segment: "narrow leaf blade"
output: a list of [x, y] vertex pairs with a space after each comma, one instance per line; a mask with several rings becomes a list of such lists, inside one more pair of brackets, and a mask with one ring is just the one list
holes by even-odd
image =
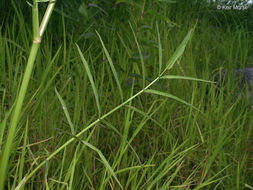
[[[122, 190], [123, 188], [120, 182], [116, 176], [116, 175], [109, 163], [106, 159], [102, 152], [97, 148], [91, 144], [86, 141], [82, 140], [81, 141], [82, 143], [90, 148], [96, 152], [97, 152], [101, 159], [104, 165], [112, 176], [113, 176], [116, 181], [121, 188]], [[78, 140], [80, 139], [75, 136]]]
[[75, 135], [75, 132], [73, 124], [70, 118], [68, 110], [66, 105], [64, 101], [58, 92], [56, 88], [55, 87], [55, 91], [58, 98], [62, 106], [63, 110], [68, 122], [71, 129], [72, 136], [73, 135]]
[[164, 75], [166, 76], [162, 76], [161, 79], [177, 79], [190, 80], [202, 82], [212, 83], [216, 83], [215, 82], [202, 79], [191, 77], [184, 76], [172, 75]]
[[193, 33], [193, 29], [191, 29], [186, 36], [180, 45], [176, 50], [172, 56], [169, 60], [167, 64], [166, 69], [163, 71], [170, 70], [178, 59], [183, 53], [187, 44], [191, 37]]
[[160, 37], [159, 28], [157, 23], [156, 22], [157, 32], [158, 40], [159, 54], [159, 75], [160, 75], [162, 67], [162, 49]]
[[79, 53], [81, 59], [84, 66], [89, 79], [90, 80], [93, 91], [95, 98], [96, 102], [99, 115], [100, 118], [101, 115], [101, 108], [99, 100], [99, 98], [96, 86], [95, 85], [91, 72], [89, 66], [82, 53], [77, 43], [76, 42], [76, 46]]
[[145, 90], [144, 92], [148, 93], [162, 96], [170, 98], [182, 103], [191, 107], [192, 107], [197, 110], [200, 111], [200, 110], [191, 104], [182, 99], [179, 98], [171, 94], [155, 90], [149, 89]]
[[129, 21], [130, 27], [134, 36], [135, 41], [137, 46], [141, 61], [142, 71], [143, 80], [142, 78], [143, 86], [144, 89], [145, 87], [145, 77], [146, 79], [145, 74], [145, 68], [143, 55], [139, 44], [137, 38], [135, 34], [132, 26], [130, 22]]
[[109, 63], [114, 76], [116, 82], [119, 90], [120, 92], [121, 98], [123, 101], [123, 94], [121, 86], [119, 80], [118, 75], [114, 66], [111, 58], [107, 50], [101, 37], [97, 31], [96, 32], [99, 38], [105, 53], [107, 59]]

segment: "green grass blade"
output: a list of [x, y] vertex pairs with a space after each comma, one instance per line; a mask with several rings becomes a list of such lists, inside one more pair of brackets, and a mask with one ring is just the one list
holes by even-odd
[[116, 176], [116, 175], [112, 168], [108, 162], [105, 157], [99, 149], [97, 149], [97, 148], [86, 141], [82, 140], [75, 136], [75, 138], [76, 138], [85, 145], [90, 148], [96, 152], [97, 152], [101, 159], [104, 165], [112, 176], [113, 176], [116, 181], [120, 187], [122, 190], [123, 188], [120, 182]]
[[89, 66], [82, 53], [77, 43], [76, 45], [77, 49], [79, 53], [80, 57], [85, 68], [89, 79], [90, 80], [93, 91], [95, 98], [99, 115], [100, 118], [101, 115], [101, 107], [100, 105], [98, 93], [93, 79]]
[[186, 36], [182, 42], [176, 50], [172, 56], [169, 60], [164, 71], [163, 70], [162, 74], [168, 70], [170, 70], [173, 66], [180, 56], [182, 56], [183, 53], [187, 44], [191, 37], [193, 33], [193, 29], [191, 29]]
[[[182, 161], [185, 156], [186, 153], [191, 150], [195, 148], [195, 146], [192, 146], [180, 152], [179, 151], [187, 141], [184, 141], [183, 143], [179, 145], [175, 144], [166, 159], [165, 158], [152, 173], [146, 181], [146, 184], [148, 184], [148, 188], [144, 188], [147, 189], [154, 189], [153, 186], [165, 175], [170, 171], [177, 165]], [[144, 189], [143, 187], [145, 184], [139, 189]]]
[[72, 121], [71, 121], [67, 107], [64, 101], [58, 92], [56, 88], [55, 87], [55, 91], [58, 98], [61, 104], [65, 115], [70, 126], [72, 135], [75, 135], [75, 131]]
[[192, 77], [183, 76], [173, 75], [164, 75], [166, 76], [162, 76], [161, 79], [177, 79], [190, 80], [204, 82], [211, 83], [215, 83], [215, 82], [202, 79], [200, 79]]
[[27, 144], [28, 128], [28, 117], [27, 119], [25, 131], [24, 141], [23, 145], [22, 150], [20, 161], [19, 174], [18, 180], [20, 184], [21, 180], [22, 182], [22, 177], [24, 172], [25, 158], [26, 148]]
[[179, 98], [173, 95], [163, 92], [155, 90], [149, 89], [145, 90], [144, 92], [148, 93], [162, 96], [170, 98], [182, 103], [191, 107], [192, 107], [197, 110], [200, 111], [200, 110], [191, 104], [187, 102], [186, 101]]
[[155, 167], [155, 164], [148, 164], [144, 165], [141, 165], [133, 166], [117, 170], [115, 173], [116, 174], [127, 172], [131, 170], [142, 169], [144, 168]]
[[40, 37], [42, 37], [48, 24], [49, 20], [54, 9], [54, 8], [56, 1], [57, 0], [50, 0], [48, 3], [48, 5], [43, 17], [43, 18], [40, 25], [39, 31]]
[[[197, 187], [193, 188], [197, 190], [199, 189], [203, 189], [203, 187], [205, 187], [209, 185], [218, 181], [221, 181], [225, 178], [229, 177], [228, 173], [227, 175], [223, 175], [222, 174], [222, 172], [224, 172], [228, 167], [232, 167], [229, 165], [225, 167], [219, 171], [211, 177], [207, 178], [206, 181], [205, 180], [202, 184], [201, 182]], [[219, 175], [222, 175], [223, 176], [219, 178], [218, 178]]]
[[68, 189], [73, 189], [73, 180], [75, 172], [75, 170], [78, 158], [77, 160], [77, 154], [79, 150], [79, 145], [78, 145], [75, 151], [74, 156], [72, 160], [71, 166], [68, 171], [68, 176], [67, 174], [68, 178], [64, 180], [66, 181], [67, 184], [68, 182]]
[[184, 162], [184, 160], [183, 160], [178, 163], [179, 165], [177, 167], [175, 172], [173, 173], [168, 181], [165, 186], [166, 189], [169, 189], [170, 185], [173, 181], [176, 176], [182, 167], [182, 166]]
[[141, 51], [141, 49], [136, 36], [132, 26], [130, 22], [129, 22], [132, 32], [134, 36], [134, 37], [138, 50], [141, 61], [142, 71], [142, 77], [143, 89], [145, 86], [145, 77], [146, 79], [145, 75], [146, 76], [145, 72], [146, 74], [145, 68], [143, 55]]
[[7, 120], [11, 114], [12, 111], [14, 107], [15, 103], [14, 103], [10, 109], [6, 114], [4, 118], [0, 123], [0, 150], [2, 151], [3, 138], [6, 127]]
[[46, 2], [49, 2], [51, 0], [36, 0], [36, 2], [40, 3], [44, 2], [42, 3]]
[[[174, 160], [172, 160], [170, 156], [168, 158], [170, 159], [163, 161], [163, 163], [159, 166], [164, 166], [159, 168], [155, 171], [157, 174], [157, 176], [151, 180], [151, 181], [147, 189], [148, 190], [154, 189], [155, 184], [158, 184], [161, 179], [165, 176], [168, 175], [169, 171], [171, 171], [176, 165], [179, 169], [182, 168], [177, 166], [181, 166], [180, 165], [180, 163], [182, 163], [184, 156], [185, 155], [179, 155], [179, 154], [174, 157]], [[172, 178], [174, 174], [178, 172], [177, 169], [176, 170], [171, 176], [171, 178]]]
[[116, 71], [111, 58], [107, 50], [101, 37], [97, 31], [96, 32], [97, 34], [103, 47], [105, 54], [109, 63], [115, 79], [119, 90], [120, 92], [122, 102], [123, 100], [123, 94], [121, 86], [119, 80], [118, 75]]
[[153, 121], [155, 123], [164, 130], [166, 131], [167, 130], [156, 121], [153, 119], [152, 118], [153, 115], [159, 111], [160, 106], [154, 110], [152, 112], [152, 110], [156, 103], [156, 101], [154, 101], [153, 104], [152, 104], [147, 112], [148, 113], [143, 112], [132, 106], [127, 105], [127, 107], [128, 107], [134, 111], [144, 116], [144, 117], [136, 127], [136, 128], [133, 132], [132, 136], [130, 138], [127, 143], [128, 143], [126, 147], [125, 145], [123, 152], [125, 152], [127, 150], [127, 146], [129, 146], [137, 135], [138, 135], [141, 130], [149, 120]]
[[157, 33], [158, 41], [159, 55], [159, 76], [161, 74], [162, 64], [162, 48], [161, 43], [159, 29], [158, 24], [156, 21]]
[[253, 190], [253, 186], [251, 186], [247, 184], [245, 184], [245, 188], [246, 187], [251, 190]]

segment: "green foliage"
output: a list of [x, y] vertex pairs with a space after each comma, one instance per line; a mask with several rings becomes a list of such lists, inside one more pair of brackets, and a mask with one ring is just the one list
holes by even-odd
[[[251, 188], [253, 175], [251, 168], [251, 160], [253, 153], [251, 148], [253, 113], [246, 96], [236, 100], [230, 92], [233, 80], [229, 81], [229, 85], [222, 88], [218, 97], [215, 84], [210, 82], [210, 75], [221, 67], [229, 69], [253, 65], [253, 40], [248, 17], [233, 12], [219, 11], [199, 1], [144, 1], [120, 0], [110, 1], [80, 0], [70, 1], [58, 0], [54, 14], [46, 32], [36, 59], [22, 107], [17, 127], [13, 134], [13, 139], [7, 166], [5, 189], [121, 189], [225, 189]], [[32, 40], [31, 12], [27, 11], [30, 7], [26, 2], [20, 1], [13, 3], [6, 1], [5, 13], [9, 16], [0, 13], [3, 23], [0, 27], [0, 152], [2, 157], [7, 140], [7, 135], [10, 125], [10, 119], [25, 70]], [[45, 9], [42, 2], [40, 3], [41, 14]]]

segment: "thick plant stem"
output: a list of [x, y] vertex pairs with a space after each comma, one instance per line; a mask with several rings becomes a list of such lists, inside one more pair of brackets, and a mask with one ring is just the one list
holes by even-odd
[[40, 45], [40, 41], [34, 41], [31, 50], [24, 76], [19, 93], [17, 97], [17, 101], [14, 110], [10, 123], [7, 140], [6, 143], [2, 157], [0, 169], [0, 189], [4, 189], [4, 184], [6, 173], [8, 169], [7, 167], [8, 165], [9, 156], [12, 149], [12, 143], [16, 133], [16, 128], [18, 123], [21, 110], [26, 92], [30, 78], [33, 68], [35, 59]]
[[39, 15], [38, 4], [37, 0], [33, 0], [33, 32], [34, 36], [33, 38], [33, 42], [28, 60], [27, 66], [25, 72], [22, 82], [20, 90], [18, 94], [15, 107], [11, 118], [10, 125], [6, 142], [3, 153], [1, 154], [0, 167], [0, 190], [4, 189], [5, 181], [6, 176], [8, 172], [8, 168], [9, 164], [8, 163], [11, 151], [13, 147], [12, 146], [13, 141], [16, 133], [16, 129], [19, 121], [21, 111], [25, 96], [31, 75], [41, 40], [43, 34], [49, 21], [51, 15], [56, 1], [54, 0], [50, 0], [48, 7], [46, 11], [40, 27], [39, 26]]

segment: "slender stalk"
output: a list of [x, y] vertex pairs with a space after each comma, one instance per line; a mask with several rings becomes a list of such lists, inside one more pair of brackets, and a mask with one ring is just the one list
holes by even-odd
[[17, 125], [18, 124], [22, 106], [24, 101], [25, 96], [29, 82], [37, 54], [40, 44], [42, 35], [49, 20], [51, 14], [53, 10], [53, 7], [55, 3], [55, 1], [50, 1], [48, 7], [49, 7], [46, 12], [43, 21], [41, 29], [39, 31], [39, 21], [38, 17], [39, 13], [38, 8], [38, 2], [35, 0], [33, 2], [33, 34], [34, 32], [33, 42], [28, 60], [27, 66], [25, 72], [19, 93], [18, 92], [17, 100], [11, 119], [9, 128], [8, 135], [3, 153], [1, 156], [0, 175], [0, 190], [4, 189], [5, 178], [7, 173], [8, 173], [8, 163], [10, 155], [10, 153], [12, 149], [12, 145], [14, 137], [15, 137]]
[[20, 90], [17, 98], [17, 102], [15, 106], [14, 110], [10, 123], [7, 140], [5, 146], [1, 162], [0, 171], [0, 189], [3, 189], [4, 185], [4, 182], [7, 170], [8, 162], [10, 154], [10, 152], [12, 149], [12, 144], [14, 137], [16, 133], [16, 128], [18, 123], [21, 110], [26, 92], [30, 78], [34, 63], [38, 49], [40, 44], [38, 43], [33, 42], [33, 43], [28, 61], [28, 62], [24, 76]]

